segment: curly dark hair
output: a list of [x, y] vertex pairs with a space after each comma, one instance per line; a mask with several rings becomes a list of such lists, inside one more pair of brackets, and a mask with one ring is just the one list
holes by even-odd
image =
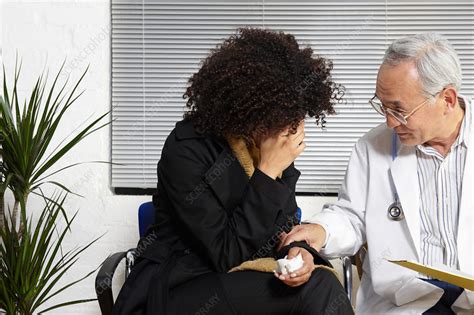
[[324, 124], [324, 117], [328, 114], [335, 114], [333, 104], [340, 101], [344, 93], [342, 86], [334, 83], [331, 78], [332, 62], [322, 57], [312, 57], [313, 51], [310, 47], [301, 50], [293, 35], [263, 29], [243, 28], [215, 49], [211, 53], [202, 63], [202, 68], [189, 79], [189, 85], [183, 97], [188, 99], [186, 106], [190, 109], [184, 114], [185, 119], [192, 120], [197, 132], [221, 137], [230, 136], [241, 136], [248, 140], [252, 139], [256, 132], [267, 135], [274, 135], [291, 125], [291, 131], [295, 133], [299, 122], [307, 116], [316, 117], [316, 124]]

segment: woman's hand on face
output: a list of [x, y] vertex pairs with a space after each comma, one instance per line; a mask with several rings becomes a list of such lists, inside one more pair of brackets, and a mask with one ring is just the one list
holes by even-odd
[[292, 287], [296, 287], [301, 285], [307, 282], [310, 278], [312, 273], [316, 267], [315, 266], [312, 254], [307, 251], [306, 249], [298, 247], [294, 247], [289, 250], [288, 255], [288, 259], [296, 257], [299, 254], [301, 254], [304, 263], [302, 267], [299, 269], [289, 273], [289, 274], [285, 275], [275, 272], [275, 276], [287, 285]]
[[304, 127], [304, 120], [302, 120], [297, 129], [295, 134], [291, 134], [289, 128], [286, 129], [278, 135], [263, 139], [259, 144], [261, 159], [258, 168], [264, 173], [274, 179], [293, 163], [296, 158], [302, 153], [306, 146], [303, 141], [305, 136]]

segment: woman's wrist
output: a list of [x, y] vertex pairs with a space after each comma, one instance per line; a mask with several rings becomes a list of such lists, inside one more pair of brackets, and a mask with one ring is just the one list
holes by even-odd
[[258, 167], [259, 170], [268, 176], [275, 180], [281, 172], [278, 171], [273, 169], [267, 165], [262, 163], [260, 163]]

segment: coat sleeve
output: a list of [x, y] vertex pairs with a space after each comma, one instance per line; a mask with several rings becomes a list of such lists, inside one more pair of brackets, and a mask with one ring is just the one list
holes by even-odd
[[365, 212], [367, 203], [369, 170], [368, 169], [367, 147], [363, 141], [359, 141], [354, 148], [346, 172], [345, 178], [338, 194], [338, 200], [334, 203], [325, 204], [321, 212], [308, 220], [311, 223], [316, 223], [322, 225], [327, 233], [327, 240], [326, 244], [321, 250], [321, 254], [330, 257], [338, 257], [346, 255], [353, 256], [366, 241], [365, 234]]
[[[185, 229], [189, 231], [200, 248], [204, 250], [216, 271], [226, 272], [233, 267], [250, 258], [257, 252], [262, 253], [262, 248], [270, 248], [277, 244], [279, 227], [286, 219], [286, 214], [295, 209], [285, 209], [290, 205], [296, 204], [288, 201], [295, 198], [293, 189], [283, 182], [274, 180], [257, 169], [250, 179], [242, 199], [234, 209], [225, 209], [215, 194], [205, 177], [210, 165], [206, 156], [196, 152], [196, 148], [188, 144], [189, 141], [183, 141], [177, 145], [164, 150], [158, 168], [158, 175], [164, 186], [170, 205]], [[232, 174], [225, 171], [225, 163], [218, 176], [228, 176]], [[264, 254], [270, 255], [273, 253], [269, 252]]]

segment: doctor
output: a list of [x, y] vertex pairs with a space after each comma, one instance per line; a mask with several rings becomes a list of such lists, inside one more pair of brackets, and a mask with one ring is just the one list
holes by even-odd
[[310, 219], [311, 224], [296, 227], [282, 239], [282, 246], [297, 240], [305, 240], [325, 255], [331, 257], [355, 254], [366, 242], [369, 250], [363, 263], [363, 274], [357, 297], [357, 314], [474, 314], [474, 292], [436, 280], [386, 261], [385, 258], [414, 260], [429, 265], [443, 264], [474, 276], [474, 215], [473, 184], [474, 162], [472, 111], [468, 100], [458, 94], [461, 84], [460, 60], [450, 43], [440, 35], [430, 33], [403, 38], [392, 43], [386, 52], [378, 74], [375, 94], [369, 102], [375, 110], [386, 117], [386, 122], [367, 133], [355, 146], [337, 202], [325, 205], [322, 212]]

